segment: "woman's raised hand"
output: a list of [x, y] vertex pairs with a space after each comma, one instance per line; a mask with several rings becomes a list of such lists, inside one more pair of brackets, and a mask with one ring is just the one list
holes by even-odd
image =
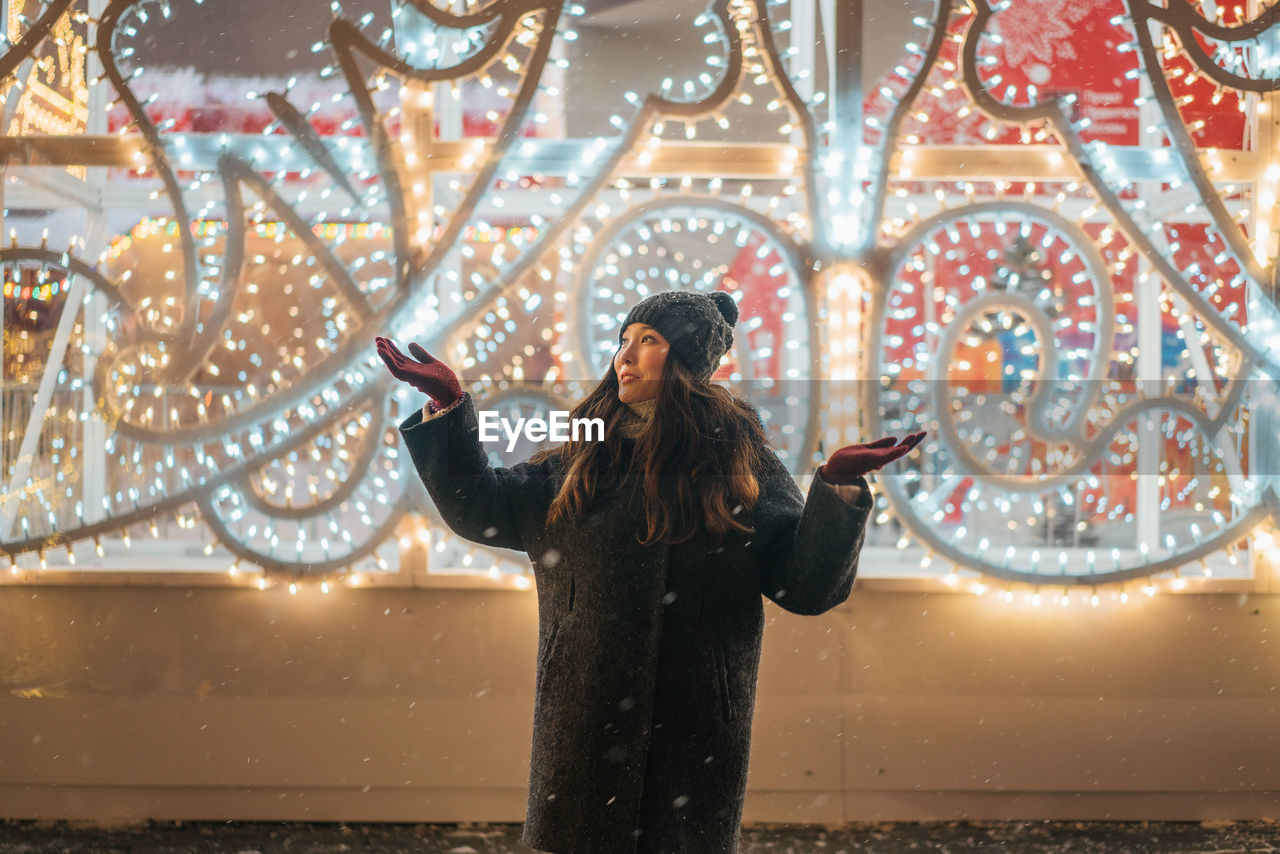
[[886, 437], [869, 443], [847, 446], [836, 450], [818, 472], [826, 482], [836, 484], [847, 484], [855, 482], [857, 478], [876, 470], [908, 453], [924, 439], [926, 433], [922, 431], [907, 436], [900, 441], [893, 437]]
[[402, 353], [389, 338], [375, 337], [377, 352], [394, 376], [430, 396], [438, 408], [444, 409], [462, 396], [462, 389], [454, 372], [416, 343], [409, 343], [408, 348], [413, 358]]

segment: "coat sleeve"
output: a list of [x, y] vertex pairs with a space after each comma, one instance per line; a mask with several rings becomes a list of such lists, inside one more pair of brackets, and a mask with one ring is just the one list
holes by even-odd
[[847, 599], [852, 589], [867, 522], [874, 500], [866, 480], [862, 477], [849, 487], [836, 487], [815, 475], [806, 501], [785, 466], [774, 456], [763, 489], [755, 524], [757, 537], [762, 538], [762, 593], [784, 609], [799, 614], [814, 615], [824, 613]]
[[532, 519], [543, 506], [540, 500], [551, 474], [551, 465], [547, 460], [540, 464], [521, 463], [509, 468], [492, 468], [480, 443], [476, 412], [470, 393], [465, 393], [455, 404], [424, 419], [428, 408], [415, 412], [401, 423], [399, 429], [408, 447], [411, 459], [444, 521], [456, 534], [473, 542], [527, 552], [524, 532], [527, 524], [541, 524], [544, 518]]

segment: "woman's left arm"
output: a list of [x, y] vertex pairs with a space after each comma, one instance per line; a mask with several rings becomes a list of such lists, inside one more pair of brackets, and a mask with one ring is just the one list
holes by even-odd
[[805, 500], [792, 478], [779, 461], [767, 480], [756, 519], [756, 536], [762, 536], [762, 593], [784, 609], [799, 614], [814, 615], [824, 613], [847, 599], [852, 589], [873, 498], [864, 477], [849, 485], [834, 485], [816, 475]]
[[874, 502], [865, 475], [910, 452], [924, 437], [923, 432], [906, 437], [900, 444], [894, 438], [839, 449], [819, 470], [811, 485], [807, 500], [801, 500], [799, 490], [779, 460], [767, 480], [756, 533], [765, 535], [762, 593], [785, 609], [799, 614], [818, 615], [845, 601], [852, 590], [867, 522]]

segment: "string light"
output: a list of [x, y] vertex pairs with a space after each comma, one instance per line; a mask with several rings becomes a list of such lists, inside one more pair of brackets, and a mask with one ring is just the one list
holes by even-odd
[[[961, 32], [943, 34], [935, 51], [930, 18], [914, 19], [921, 32], [873, 91], [878, 97], [859, 156], [844, 162], [828, 156], [830, 92], [791, 97], [800, 45], [786, 43], [787, 21], [776, 21], [772, 54], [749, 3], [694, 20], [706, 63], [662, 81], [661, 94], [681, 110], [626, 93], [633, 114], [610, 117], [620, 136], [636, 129], [633, 163], [648, 171], [700, 141], [739, 133], [739, 115], [766, 116], [787, 140], [776, 145], [776, 173], [764, 180], [698, 179], [686, 174], [576, 195], [616, 153], [603, 137], [548, 180], [568, 222], [495, 217], [529, 177], [505, 162], [491, 177], [502, 190], [453, 181], [466, 213], [454, 224], [426, 167], [432, 142], [412, 120], [488, 98], [473, 114], [486, 130], [460, 140], [450, 167], [476, 177], [497, 156], [497, 137], [543, 35], [542, 14], [523, 14], [507, 28], [446, 31], [397, 7], [376, 44], [397, 46], [415, 66], [439, 70], [493, 48], [465, 79], [442, 77], [436, 93], [383, 68], [364, 83], [411, 172], [404, 188], [415, 207], [397, 224], [375, 222], [391, 194], [339, 64], [325, 67], [325, 96], [294, 78], [279, 87], [309, 121], [331, 123], [321, 147], [342, 151], [337, 169], [305, 154], [306, 137], [259, 91], [242, 96], [255, 147], [223, 135], [222, 151], [249, 164], [239, 178], [256, 198], [242, 218], [209, 204], [189, 224], [146, 218], [106, 249], [106, 279], [123, 300], [100, 317], [111, 347], [73, 337], [71, 348], [100, 363], [105, 409], [95, 416], [117, 428], [105, 447], [113, 468], [140, 474], [115, 478], [93, 503], [107, 513], [166, 504], [147, 525], [153, 539], [169, 535], [176, 502], [203, 490], [213, 496], [201, 520], [267, 563], [334, 566], [359, 549], [371, 578], [388, 567], [367, 539], [398, 511], [377, 496], [400, 493], [404, 460], [384, 434], [384, 401], [364, 397], [381, 368], [346, 344], [372, 310], [400, 300], [408, 273], [396, 241], [440, 249], [413, 274], [428, 277], [386, 322], [402, 338], [469, 316], [474, 322], [447, 344], [479, 386], [560, 377], [573, 368], [600, 370], [626, 304], [663, 287], [728, 288], [764, 323], [747, 330], [721, 371], [731, 381], [810, 377], [812, 354], [793, 346], [820, 320], [832, 337], [823, 377], [883, 377], [884, 429], [930, 429], [929, 468], [908, 468], [879, 515], [905, 523], [889, 540], [933, 574], [932, 547], [968, 571], [1107, 579], [1180, 555], [1212, 576], [1207, 543], [1237, 525], [1253, 483], [1219, 488], [1229, 477], [1201, 422], [1146, 413], [1115, 427], [1132, 391], [1106, 381], [1149, 362], [1151, 328], [1132, 309], [1135, 261], [1156, 258], [1120, 220], [1144, 208], [1129, 161], [1103, 144], [1086, 157], [1121, 200], [1118, 208], [1095, 186], [1046, 180], [936, 181], [924, 151], [953, 117], [987, 138], [1053, 148], [1043, 162], [1051, 175], [1068, 168], [1068, 144], [1093, 131], [1086, 115], [1071, 130], [1043, 121], [1010, 120], [966, 99]], [[193, 196], [212, 190], [216, 171], [189, 172], [197, 160], [171, 104], [150, 90], [137, 46], [159, 17], [139, 3], [121, 15], [112, 62], [143, 105], [142, 117], [119, 104], [107, 112], [124, 139], [154, 132], [165, 145], [138, 144], [135, 174], [155, 176], [180, 166]], [[1176, 347], [1207, 352], [1180, 376], [1207, 383], [1231, 370], [1223, 354], [1235, 342], [1203, 322], [1199, 293], [1225, 316], [1242, 305], [1230, 258], [1190, 257], [1193, 236], [1169, 251], [1190, 287], [1187, 308], [1161, 307], [1179, 326]], [[850, 256], [883, 238], [899, 265], [883, 282], [844, 281], [842, 302], [808, 306], [805, 259], [815, 228]], [[56, 487], [76, 466], [65, 452], [14, 487], [22, 507], [21, 529], [31, 541], [61, 525]], [[1003, 69], [1006, 36], [996, 26], [979, 35], [976, 73], [992, 97], [1014, 109], [1040, 104], [1047, 89]], [[1180, 109], [1229, 101], [1224, 88], [1184, 62], [1180, 40], [1170, 34], [1158, 45]], [[22, 263], [4, 280], [4, 298], [56, 304], [73, 280], [66, 265]], [[1154, 433], [1171, 465], [1151, 499], [1134, 491], [1143, 453], [1132, 437], [1146, 417], [1163, 418]], [[1257, 262], [1274, 254], [1270, 212], [1278, 191], [1273, 167], [1255, 189], [1260, 213], [1250, 224]], [[792, 460], [805, 455], [802, 407], [783, 401], [767, 413]], [[828, 442], [856, 439], [867, 400], [853, 395], [831, 400]], [[1138, 543], [1113, 534], [1154, 517], [1186, 510], [1196, 521]], [[928, 393], [932, 381], [1008, 420], [1007, 431]], [[894, 215], [874, 210], [879, 157], [897, 149], [902, 165], [884, 187]], [[1170, 186], [1186, 179], [1170, 150], [1154, 152], [1147, 167]], [[229, 271], [227, 217], [245, 232], [245, 263]], [[450, 563], [492, 574], [483, 552], [450, 548]], [[587, 40], [574, 5], [555, 34], [565, 43]], [[355, 203], [306, 220], [291, 213], [338, 196]], [[743, 68], [722, 103], [709, 103], [736, 56]], [[293, 510], [344, 505], [343, 526], [324, 513], [299, 521]], [[664, 240], [713, 247], [701, 259], [660, 246]], [[1209, 46], [1222, 68], [1240, 68], [1234, 47]], [[535, 135], [511, 149], [532, 162], [544, 151]], [[213, 442], [194, 438], [223, 421], [237, 425]], [[188, 362], [183, 343], [206, 342], [208, 357]], [[834, 188], [841, 174], [857, 174], [856, 193]], [[1137, 34], [1126, 31], [1117, 52], [1134, 54]], [[532, 114], [506, 134], [545, 124]], [[954, 568], [942, 576], [948, 588], [962, 587]], [[872, 325], [882, 350], [864, 351]], [[812, 130], [818, 151], [795, 144]], [[998, 532], [976, 523], [994, 517], [1006, 526]], [[427, 543], [426, 528], [398, 541]], [[196, 519], [176, 516], [179, 531], [192, 530]], [[883, 314], [870, 295], [883, 286]], [[803, 211], [810, 193], [827, 200]]]

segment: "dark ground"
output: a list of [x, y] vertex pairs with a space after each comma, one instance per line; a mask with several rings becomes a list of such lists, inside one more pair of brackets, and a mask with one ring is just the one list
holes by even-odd
[[[1047, 854], [1052, 851], [1079, 854], [1255, 854], [1280, 851], [1280, 824], [1273, 822], [1061, 822], [949, 823], [876, 823], [827, 828], [808, 826], [757, 826], [744, 829], [741, 854], [962, 854], [994, 850], [1003, 854]], [[283, 854], [512, 854], [530, 854], [519, 842], [520, 824], [451, 825], [170, 822], [107, 828], [67, 823], [11, 821], [0, 823], [0, 854]]]

